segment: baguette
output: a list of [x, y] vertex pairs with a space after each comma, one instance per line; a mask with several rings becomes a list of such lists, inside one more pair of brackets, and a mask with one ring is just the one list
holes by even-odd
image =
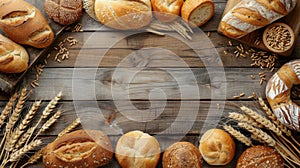
[[28, 67], [28, 63], [29, 57], [27, 51], [21, 46], [12, 41], [6, 37], [0, 34], [0, 72], [9, 73], [19, 73], [25, 71]]
[[276, 0], [272, 1], [266, 0], [243, 0], [233, 7], [230, 11], [225, 14], [220, 23], [220, 32], [227, 36], [235, 38], [240, 38], [255, 30], [267, 25], [277, 20], [278, 19], [283, 17], [290, 13], [296, 5], [296, 0]]
[[37, 8], [30, 4], [22, 0], [4, 0], [0, 2], [0, 27], [5, 34], [12, 40], [18, 43], [23, 44], [29, 45], [38, 48], [44, 48], [48, 46], [53, 42], [54, 38], [54, 34], [48, 23], [46, 19], [43, 15]]
[[177, 19], [180, 14], [182, 3], [183, 5], [183, 0], [151, 0], [152, 8], [153, 6], [154, 15], [156, 18], [162, 22], [171, 22]]

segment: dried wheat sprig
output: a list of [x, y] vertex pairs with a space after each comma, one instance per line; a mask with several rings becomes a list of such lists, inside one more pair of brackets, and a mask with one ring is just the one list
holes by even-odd
[[276, 141], [270, 136], [266, 133], [260, 129], [256, 128], [249, 124], [245, 123], [238, 123], [238, 127], [239, 125], [240, 127], [245, 129], [255, 135], [264, 142], [268, 144], [268, 145], [273, 147], [274, 146], [276, 145]]
[[58, 134], [58, 138], [70, 132], [71, 131], [81, 123], [80, 118], [78, 118], [74, 120], [71, 124]]
[[229, 118], [233, 119], [240, 122], [245, 122], [254, 126], [261, 128], [263, 128], [263, 125], [257, 122], [252, 118], [244, 114], [242, 114], [234, 112], [230, 112], [229, 114]]
[[19, 168], [24, 168], [26, 166], [30, 164], [32, 164], [38, 161], [42, 156], [44, 148], [41, 149], [37, 152], [34, 153], [34, 155], [32, 155], [26, 163]]
[[5, 150], [10, 152], [11, 151], [16, 148], [14, 148], [14, 147], [16, 143], [19, 139], [19, 137], [23, 134], [24, 130], [25, 129], [21, 130], [19, 129], [21, 128], [16, 128], [10, 135], [10, 136], [7, 140], [5, 146]]
[[19, 149], [28, 139], [32, 133], [33, 133], [35, 128], [33, 127], [29, 127], [31, 128], [28, 128], [26, 132], [22, 135], [16, 143], [15, 145], [15, 149]]
[[62, 96], [62, 92], [60, 92], [56, 95], [57, 96], [53, 98], [46, 107], [42, 113], [42, 114], [41, 118], [43, 119], [47, 118], [54, 109], [56, 106], [58, 102], [61, 98]]
[[16, 100], [18, 96], [18, 93], [15, 93], [10, 99], [8, 103], [7, 103], [5, 107], [2, 111], [1, 115], [0, 116], [0, 129], [4, 123], [4, 122], [10, 113], [12, 109], [13, 105]]
[[252, 118], [259, 123], [263, 125], [267, 128], [275, 133], [279, 136], [283, 135], [282, 134], [282, 131], [274, 124], [264, 117], [251, 109], [245, 106], [242, 106], [240, 109], [246, 113]]
[[228, 125], [226, 125], [222, 127], [234, 137], [241, 142], [247, 145], [248, 146], [252, 146], [252, 142], [249, 138], [245, 136], [237, 130], [232, 127]]
[[9, 159], [10, 162], [18, 161], [23, 155], [29, 151], [30, 151], [42, 144], [42, 141], [40, 140], [36, 140], [32, 142], [27, 145], [24, 146], [24, 147], [17, 151], [11, 154], [11, 155]]

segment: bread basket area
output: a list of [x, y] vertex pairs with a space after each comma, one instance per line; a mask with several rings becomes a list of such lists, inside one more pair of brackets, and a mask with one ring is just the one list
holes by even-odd
[[167, 168], [174, 167], [197, 168], [218, 168], [266, 167], [270, 168], [293, 167], [300, 167], [300, 42], [300, 4], [298, 0], [264, 1], [260, 0], [79, 0], [2, 0], [0, 6], [0, 167], [23, 168], [55, 168], [96, 167], [113, 168], [125, 167], [138, 168]]

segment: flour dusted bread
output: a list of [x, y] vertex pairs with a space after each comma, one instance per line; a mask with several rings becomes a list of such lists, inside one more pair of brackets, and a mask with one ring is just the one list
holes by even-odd
[[75, 167], [80, 167], [97, 168], [106, 164], [111, 161], [113, 155], [113, 151], [111, 142], [109, 138], [102, 131], [94, 130], [79, 130], [70, 133], [63, 136], [51, 143], [47, 145], [43, 151], [43, 162], [45, 168], [62, 167], [70, 167], [68, 168]]
[[25, 71], [28, 67], [28, 63], [29, 57], [27, 51], [21, 46], [12, 41], [6, 37], [0, 34], [0, 72], [9, 73], [19, 73]]
[[45, 10], [49, 17], [55, 21], [56, 22], [63, 25], [69, 25], [76, 22], [81, 17], [82, 13], [82, 0], [45, 0], [44, 6]]
[[224, 130], [218, 129], [211, 129], [207, 131], [206, 131], [201, 138], [199, 144], [199, 149], [201, 154], [203, 158], [208, 164], [213, 165], [225, 165], [229, 163], [234, 157], [235, 153], [235, 143], [231, 136], [226, 132]]
[[54, 38], [54, 34], [48, 23], [46, 19], [43, 15], [37, 8], [30, 4], [22, 0], [2, 0], [0, 3], [0, 27], [5, 34], [12, 40], [18, 43], [23, 44], [29, 45], [38, 48], [44, 48], [48, 46], [53, 42]]
[[163, 168], [202, 168], [202, 158], [200, 153], [197, 147], [195, 147], [192, 143], [188, 142], [177, 142], [173, 144], [166, 149], [163, 155], [163, 161], [162, 159]]
[[184, 20], [194, 26], [200, 26], [204, 24], [213, 17], [214, 13], [214, 3], [210, 0], [186, 0], [183, 5], [181, 11], [181, 15]]
[[159, 142], [156, 139], [156, 138], [140, 131], [131, 131], [121, 136], [117, 143], [115, 151], [115, 155], [118, 162], [122, 168], [155, 168], [159, 160], [161, 151]]
[[125, 30], [134, 29], [138, 29], [148, 25], [151, 22], [152, 18], [152, 9], [150, 0], [129, 0], [125, 1], [121, 0], [110, 0], [112, 1], [104, 0], [95, 0], [94, 6], [95, 15], [98, 21], [107, 26], [116, 29]]
[[159, 20], [163, 22], [170, 22], [175, 20], [180, 15], [181, 7], [183, 3], [183, 0], [151, 0], [152, 7], [154, 12], [154, 16]]
[[219, 28], [220, 31], [227, 36], [235, 38], [240, 38], [253, 31], [267, 25], [284, 16], [291, 12], [296, 5], [297, 0], [276, 0], [272, 1], [264, 0], [245, 0], [241, 1], [229, 11], [225, 14], [220, 23]]

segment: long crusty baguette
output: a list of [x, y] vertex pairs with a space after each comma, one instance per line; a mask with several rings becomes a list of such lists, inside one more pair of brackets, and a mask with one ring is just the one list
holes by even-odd
[[10, 39], [18, 43], [23, 44], [29, 45], [38, 48], [44, 48], [48, 46], [53, 42], [54, 38], [54, 34], [48, 23], [46, 19], [43, 15], [37, 8], [30, 4], [22, 0], [2, 0], [0, 3], [0, 27], [4, 33], [8, 35]]
[[28, 63], [29, 57], [27, 51], [21, 46], [12, 41], [6, 37], [0, 34], [0, 72], [9, 73], [19, 73], [26, 70], [28, 67]]
[[220, 31], [227, 36], [235, 38], [239, 38], [253, 31], [269, 24], [280, 18], [284, 17], [286, 15], [291, 12], [296, 5], [297, 0], [243, 0], [233, 7], [229, 12], [225, 14], [220, 23]]

